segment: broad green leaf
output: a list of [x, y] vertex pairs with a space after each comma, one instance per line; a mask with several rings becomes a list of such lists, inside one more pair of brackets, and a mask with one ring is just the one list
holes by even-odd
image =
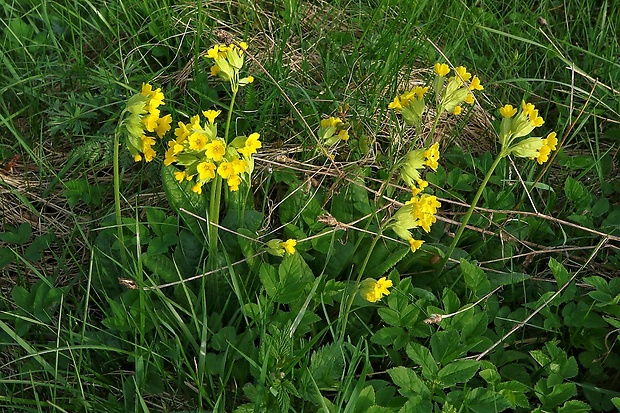
[[394, 343], [400, 336], [406, 335], [404, 329], [400, 327], [386, 327], [382, 328], [372, 335], [371, 340], [373, 343], [378, 344], [383, 346], [387, 346]]
[[556, 411], [559, 413], [583, 413], [591, 411], [591, 407], [587, 404], [582, 401], [575, 400], [568, 401], [561, 407]]
[[14, 260], [15, 256], [14, 252], [10, 249], [5, 247], [0, 247], [0, 270], [10, 263]]
[[142, 255], [143, 262], [146, 267], [153, 272], [153, 274], [160, 278], [166, 282], [171, 282], [177, 280], [180, 278], [175, 266], [171, 259], [166, 256], [162, 254], [153, 255], [146, 253]]
[[460, 259], [460, 268], [465, 280], [467, 287], [475, 293], [479, 297], [483, 296], [488, 293], [491, 289], [491, 285], [484, 271], [477, 266], [472, 264], [468, 261], [464, 259]]
[[521, 273], [503, 273], [501, 274], [493, 274], [489, 280], [493, 288], [494, 287], [508, 285], [519, 283], [529, 279], [530, 277], [529, 275]]
[[0, 233], [0, 240], [10, 244], [24, 245], [30, 238], [32, 233], [32, 228], [30, 224], [26, 223], [22, 223], [17, 229], [11, 226], [4, 226], [7, 231]]
[[475, 388], [467, 393], [465, 399], [465, 403], [469, 410], [475, 413], [498, 413], [512, 407], [511, 404], [501, 393], [493, 391], [489, 389], [481, 388]]
[[442, 388], [450, 387], [458, 383], [465, 383], [474, 376], [480, 367], [480, 363], [475, 360], [457, 360], [447, 365], [438, 372], [438, 377], [441, 383]]
[[409, 398], [402, 408], [397, 413], [432, 413], [433, 410], [431, 401], [420, 396], [415, 396]]
[[511, 403], [513, 407], [517, 407], [529, 408], [529, 403], [528, 399], [526, 395], [528, 391], [528, 386], [520, 382], [516, 381], [508, 381], [506, 382], [498, 383], [495, 388], [495, 390], [501, 393]]
[[418, 343], [410, 343], [406, 348], [406, 352], [410, 359], [422, 368], [422, 375], [428, 380], [433, 380], [439, 370], [437, 363], [431, 354], [430, 350]]
[[399, 392], [406, 397], [412, 397], [419, 396], [425, 398], [430, 397], [429, 389], [426, 386], [413, 370], [402, 366], [400, 366], [387, 370], [395, 385], [399, 387]]
[[374, 388], [370, 385], [366, 386], [360, 393], [355, 404], [355, 409], [354, 407], [353, 413], [364, 413], [370, 410], [375, 405], [375, 393]]
[[570, 278], [570, 276], [568, 272], [561, 263], [552, 258], [549, 261], [549, 266], [558, 284], [558, 288], [562, 287], [563, 285], [567, 283]]
[[[399, 246], [394, 250], [389, 249], [387, 244], [380, 244], [375, 247], [372, 253], [363, 276], [377, 279], [383, 276], [400, 261], [411, 252], [409, 247], [401, 247]], [[361, 248], [359, 255], [355, 258], [359, 257], [361, 262], [362, 258], [367, 252]], [[394, 245], [394, 243], [390, 243], [389, 245]]]
[[207, 193], [198, 194], [191, 191], [192, 183], [186, 180], [181, 183], [174, 178], [174, 172], [178, 170], [172, 166], [163, 166], [161, 175], [163, 187], [167, 198], [171, 206], [182, 218], [190, 230], [198, 236], [206, 233], [206, 226], [204, 222], [180, 211], [181, 208], [206, 219], [208, 206], [207, 197]]
[[440, 331], [434, 334], [431, 338], [431, 351], [434, 359], [444, 366], [461, 356], [463, 350], [458, 333], [452, 329], [447, 331]]

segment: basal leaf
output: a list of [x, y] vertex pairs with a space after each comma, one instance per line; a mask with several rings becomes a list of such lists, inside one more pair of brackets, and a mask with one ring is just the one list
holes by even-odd
[[438, 377], [443, 388], [450, 387], [458, 383], [465, 383], [474, 376], [480, 367], [480, 363], [475, 360], [457, 360], [447, 365], [438, 372]]

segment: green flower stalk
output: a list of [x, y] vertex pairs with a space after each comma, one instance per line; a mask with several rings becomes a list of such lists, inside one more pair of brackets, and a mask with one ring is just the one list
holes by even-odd
[[535, 160], [540, 164], [548, 161], [550, 152], [557, 149], [557, 143], [556, 132], [551, 132], [545, 138], [539, 137], [532, 137], [518, 140], [528, 135], [536, 129], [544, 124], [543, 119], [533, 104], [522, 101], [520, 111], [508, 104], [499, 109], [502, 119], [499, 129], [498, 136], [501, 148], [493, 163], [487, 172], [478, 190], [474, 196], [471, 205], [465, 214], [452, 242], [437, 269], [437, 274], [440, 274], [453, 252], [468, 223], [485, 188], [496, 167], [503, 158], [512, 154], [518, 157], [523, 157]]

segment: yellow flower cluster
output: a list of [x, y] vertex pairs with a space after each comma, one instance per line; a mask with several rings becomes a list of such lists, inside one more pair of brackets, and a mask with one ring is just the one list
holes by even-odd
[[484, 89], [478, 77], [469, 73], [464, 66], [459, 66], [455, 68], [455, 76], [450, 77], [447, 84], [444, 89], [445, 77], [450, 71], [448, 64], [436, 63], [434, 67], [434, 71], [436, 75], [432, 85], [436, 95], [441, 97], [441, 103], [438, 110], [438, 116], [445, 111], [447, 111], [455, 115], [459, 115], [462, 111], [461, 105], [463, 102], [472, 105], [475, 101], [473, 91], [481, 91]]
[[390, 294], [389, 288], [391, 288], [393, 284], [391, 280], [389, 280], [385, 277], [381, 277], [378, 281], [372, 278], [368, 278], [362, 281], [359, 292], [361, 296], [368, 301], [373, 303], [379, 301], [382, 297]]
[[500, 127], [499, 139], [503, 149], [507, 155], [511, 153], [519, 157], [526, 157], [530, 159], [536, 159], [539, 164], [548, 161], [551, 151], [556, 150], [558, 141], [555, 132], [549, 133], [546, 138], [536, 137], [524, 139], [514, 144], [515, 140], [528, 135], [536, 128], [542, 126], [545, 122], [533, 104], [522, 101], [521, 110], [517, 115], [517, 109], [508, 104], [499, 109], [499, 111], [503, 118]]
[[175, 130], [176, 139], [169, 141], [164, 162], [166, 166], [173, 164], [179, 167], [183, 167], [183, 170], [175, 172], [175, 177], [179, 182], [188, 181], [193, 181], [192, 191], [201, 195], [203, 185], [215, 178], [216, 173], [227, 182], [230, 191], [237, 191], [243, 177], [250, 175], [253, 170], [254, 161], [252, 156], [261, 146], [259, 133], [252, 133], [249, 137], [241, 136], [236, 138], [229, 144], [217, 136], [217, 126], [215, 120], [221, 111], [208, 110], [202, 112], [207, 121], [202, 125], [200, 115], [193, 116], [188, 124], [178, 121], [178, 126]]
[[388, 109], [392, 109], [401, 114], [408, 125], [412, 125], [419, 126], [421, 122], [423, 113], [425, 106], [424, 96], [429, 88], [427, 87], [416, 86], [411, 90], [405, 93], [400, 96], [396, 96], [392, 102], [388, 105]]
[[291, 255], [295, 254], [296, 250], [297, 241], [294, 239], [288, 239], [287, 241], [283, 241], [279, 239], [272, 239], [266, 243], [266, 248], [267, 252], [273, 255], [281, 257], [285, 254]]
[[[484, 89], [478, 77], [471, 75], [464, 66], [459, 66], [455, 68], [455, 76], [449, 77], [447, 85], [445, 85], [446, 76], [450, 73], [450, 69], [446, 63], [436, 63], [434, 66], [435, 77], [432, 83], [432, 87], [436, 97], [440, 103], [437, 112], [437, 116], [441, 115], [445, 110], [455, 115], [462, 113], [462, 109], [461, 104], [464, 102], [471, 105], [475, 102], [473, 91], [480, 91]], [[407, 124], [419, 127], [425, 107], [424, 95], [428, 92], [429, 87], [416, 86], [412, 90], [394, 98], [394, 99], [387, 107], [400, 113]]]
[[157, 153], [151, 148], [155, 143], [155, 139], [146, 133], [155, 133], [160, 139], [170, 130], [170, 126], [172, 119], [170, 114], [160, 117], [160, 110], [157, 108], [164, 103], [164, 95], [159, 88], [154, 90], [150, 84], [146, 83], [142, 85], [141, 92], [131, 97], [128, 101], [122, 116], [126, 113], [130, 114], [121, 122], [121, 128], [125, 136], [125, 144], [136, 162], [143, 159], [147, 162], [153, 161]]
[[239, 86], [244, 86], [255, 81], [252, 76], [245, 77], [240, 79], [238, 74], [244, 63], [244, 53], [248, 46], [246, 42], [240, 42], [238, 46], [236, 44], [222, 45], [216, 45], [207, 51], [206, 58], [213, 60], [213, 64], [210, 69], [210, 75], [220, 77], [222, 80], [231, 82], [232, 91], [236, 93]]
[[348, 130], [348, 126], [342, 119], [335, 117], [329, 117], [329, 118], [321, 120], [318, 135], [319, 139], [323, 140], [326, 146], [331, 146], [340, 140], [347, 141], [349, 138]]
[[420, 195], [415, 195], [402, 207], [397, 211], [391, 219], [392, 222], [388, 225], [400, 238], [409, 242], [412, 252], [420, 248], [424, 241], [416, 240], [413, 238], [409, 230], [414, 228], [421, 227], [425, 232], [429, 233], [431, 227], [436, 221], [436, 216], [437, 210], [441, 205], [435, 196], [425, 194]]
[[421, 177], [420, 170], [427, 166], [436, 171], [438, 167], [438, 162], [440, 158], [439, 148], [439, 144], [435, 143], [425, 150], [421, 149], [413, 150], [407, 153], [400, 165], [400, 175], [407, 185], [411, 187], [413, 195], [417, 195], [421, 192], [428, 186], [428, 182], [424, 181]]

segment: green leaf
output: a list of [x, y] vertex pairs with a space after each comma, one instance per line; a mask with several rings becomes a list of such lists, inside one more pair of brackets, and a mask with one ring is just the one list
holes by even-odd
[[406, 334], [403, 328], [399, 327], [385, 327], [382, 328], [372, 335], [371, 340], [373, 343], [385, 346], [392, 344], [396, 341], [402, 336]]
[[[410, 253], [410, 247], [397, 247], [394, 252], [387, 248], [386, 244], [381, 244], [374, 249], [368, 262], [366, 269], [364, 273], [364, 277], [375, 278], [377, 279], [383, 276], [394, 266]], [[359, 252], [364, 255], [368, 252], [362, 249]]]
[[431, 351], [434, 359], [444, 366], [461, 355], [462, 349], [459, 336], [457, 332], [453, 330], [449, 330], [447, 331], [439, 331], [431, 337]]
[[442, 388], [450, 387], [458, 383], [465, 383], [474, 376], [480, 367], [480, 363], [475, 360], [458, 360], [449, 364], [438, 372], [438, 377], [441, 383]]
[[392, 308], [381, 307], [377, 311], [378, 314], [385, 323], [392, 326], [400, 326], [401, 322], [400, 313]]
[[515, 284], [520, 283], [530, 278], [530, 276], [526, 274], [520, 273], [503, 273], [501, 274], [493, 274], [490, 278], [490, 282], [493, 288], [494, 287]]
[[196, 236], [200, 236], [206, 232], [206, 226], [204, 222], [180, 211], [183, 208], [198, 216], [206, 218], [208, 209], [207, 194], [196, 194], [191, 190], [192, 184], [186, 180], [181, 183], [176, 180], [173, 173], [178, 170], [172, 166], [162, 166], [162, 184], [168, 200], [171, 206], [182, 218], [188, 227]]
[[406, 397], [412, 397], [419, 396], [423, 398], [427, 398], [430, 397], [430, 391], [413, 370], [402, 366], [400, 366], [387, 370], [395, 385], [399, 387], [399, 392]]
[[422, 375], [428, 380], [433, 380], [439, 370], [437, 363], [431, 354], [430, 350], [418, 343], [410, 343], [406, 348], [406, 352], [410, 359], [422, 368]]
[[591, 411], [591, 407], [587, 404], [581, 401], [575, 400], [568, 401], [561, 407], [556, 411], [559, 413], [583, 413]]
[[500, 393], [484, 388], [475, 388], [467, 393], [465, 399], [465, 403], [469, 410], [476, 413], [497, 413], [512, 407], [510, 402]]
[[32, 262], [40, 261], [43, 257], [43, 252], [51, 246], [52, 242], [52, 234], [45, 234], [35, 238], [32, 242], [27, 248], [24, 254], [24, 258]]
[[460, 259], [460, 268], [465, 280], [467, 287], [475, 293], [479, 297], [484, 295], [491, 291], [491, 285], [485, 272], [477, 266], [472, 264], [464, 259]]
[[562, 287], [565, 284], [569, 281], [570, 277], [568, 271], [564, 268], [562, 264], [551, 257], [549, 261], [549, 266], [558, 284], [558, 288]]
[[507, 381], [509, 382], [498, 383], [494, 389], [499, 392], [511, 403], [513, 407], [517, 407], [529, 408], [529, 402], [526, 393], [529, 391], [528, 386], [520, 382], [516, 381]]
[[166, 282], [171, 282], [180, 279], [179, 274], [178, 274], [173, 261], [165, 255], [162, 254], [152, 255], [149, 253], [143, 253], [142, 258], [143, 262], [146, 267], [153, 272], [153, 274], [159, 277]]
[[273, 299], [277, 294], [279, 290], [278, 287], [278, 277], [276, 268], [265, 263], [261, 265], [259, 272], [259, 277], [264, 288], [268, 296]]
[[23, 245], [30, 239], [32, 232], [32, 227], [27, 223], [23, 223], [17, 228], [10, 226], [6, 226], [7, 231], [0, 233], [0, 240], [10, 244]]
[[399, 411], [399, 413], [413, 413], [411, 412], [420, 413], [432, 413], [433, 409], [432, 408], [432, 404], [430, 400], [423, 398], [419, 396], [413, 396], [415, 397], [410, 397], [407, 401]]
[[12, 262], [14, 261], [15, 255], [13, 251], [9, 248], [4, 247], [0, 247], [0, 270], [1, 270], [6, 266]]
[[567, 198], [571, 201], [575, 203], [582, 202], [585, 197], [590, 195], [587, 190], [580, 182], [569, 176], [566, 179], [564, 187], [564, 191]]
[[620, 410], [620, 397], [613, 397], [611, 400], [614, 406]]

